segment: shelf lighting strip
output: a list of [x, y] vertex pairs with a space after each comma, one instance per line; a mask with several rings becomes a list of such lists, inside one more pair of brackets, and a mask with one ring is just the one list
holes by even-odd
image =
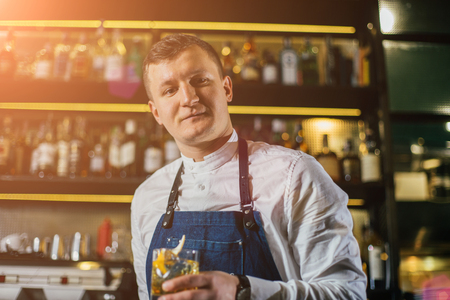
[[[182, 21], [155, 21], [149, 20], [143, 21], [121, 20], [105, 20], [103, 23], [104, 28], [142, 29], [156, 29], [179, 30], [202, 30], [225, 31], [252, 31], [275, 32], [308, 33], [326, 33], [349, 34], [354, 34], [356, 31], [353, 26], [339, 26], [317, 25], [283, 24], [261, 23], [218, 22], [204, 22]], [[102, 21], [98, 20], [0, 20], [0, 26], [25, 27], [60, 27], [83, 28], [96, 28], [102, 25]]]
[[20, 200], [43, 201], [48, 201], [71, 202], [84, 202], [119, 203], [131, 203], [133, 196], [131, 195], [103, 195], [81, 194], [0, 194], [0, 199], [5, 200]]
[[[67, 111], [114, 112], [150, 112], [149, 106], [146, 104], [128, 104], [96, 103], [30, 103], [8, 102], [0, 102], [0, 109], [25, 110]], [[229, 114], [269, 115], [275, 115], [326, 116], [357, 117], [361, 115], [361, 111], [359, 109], [349, 108], [328, 108], [306, 107], [287, 107], [265, 106], [239, 106], [229, 105]]]
[[[103, 203], [131, 203], [133, 196], [131, 195], [102, 195], [80, 194], [0, 194], [0, 200], [17, 200], [40, 201], [47, 201], [70, 202], [80, 202]], [[348, 206], [364, 206], [364, 199], [349, 199]]]

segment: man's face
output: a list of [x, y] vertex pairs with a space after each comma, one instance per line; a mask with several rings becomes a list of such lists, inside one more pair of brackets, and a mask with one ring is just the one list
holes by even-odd
[[184, 145], [196, 146], [206, 142], [210, 142], [232, 133], [232, 128], [227, 105], [232, 99], [232, 83], [229, 77], [221, 77], [217, 66], [209, 57], [207, 53], [198, 46], [194, 45], [186, 49], [172, 60], [153, 65], [149, 65], [147, 78], [143, 79], [150, 82], [149, 88], [152, 98], [149, 102], [150, 108], [157, 122], [163, 125], [174, 138], [180, 148]]

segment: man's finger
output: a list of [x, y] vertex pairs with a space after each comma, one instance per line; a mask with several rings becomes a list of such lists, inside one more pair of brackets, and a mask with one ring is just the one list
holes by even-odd
[[164, 282], [162, 286], [163, 290], [168, 292], [173, 291], [187, 289], [200, 288], [204, 288], [209, 286], [210, 284], [209, 276], [205, 276], [205, 275], [200, 274], [198, 275], [190, 275], [180, 276], [170, 280]]

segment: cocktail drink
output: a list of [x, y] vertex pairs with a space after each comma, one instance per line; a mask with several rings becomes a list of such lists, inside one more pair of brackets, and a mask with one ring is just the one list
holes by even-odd
[[198, 251], [196, 250], [182, 249], [178, 254], [173, 252], [172, 249], [161, 248], [153, 250], [152, 273], [152, 293], [151, 299], [158, 299], [160, 295], [168, 294], [162, 290], [162, 284], [166, 281], [173, 278], [184, 275], [197, 274], [199, 273]]

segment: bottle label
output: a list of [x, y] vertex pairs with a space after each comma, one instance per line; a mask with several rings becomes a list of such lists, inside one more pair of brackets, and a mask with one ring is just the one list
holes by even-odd
[[114, 167], [116, 168], [120, 168], [120, 151], [119, 146], [115, 145], [111, 145], [109, 151], [109, 164]]
[[57, 145], [58, 149], [57, 175], [63, 177], [64, 177], [68, 175], [69, 167], [69, 143], [64, 141], [59, 141]]
[[368, 153], [368, 154], [361, 157], [361, 181], [364, 182], [372, 182], [381, 180], [380, 163], [380, 157], [372, 153]]
[[123, 79], [123, 57], [119, 55], [111, 55], [106, 58], [105, 72], [105, 80], [110, 81], [119, 81]]
[[130, 165], [135, 161], [136, 144], [133, 140], [129, 142], [125, 143], [121, 146], [120, 151], [120, 166], [123, 167]]
[[144, 171], [147, 173], [152, 173], [161, 168], [163, 159], [163, 154], [162, 150], [156, 147], [150, 147], [145, 150], [144, 167]]
[[369, 245], [369, 258], [368, 256], [369, 262], [370, 271], [369, 274], [370, 278], [374, 280], [382, 280], [384, 279], [383, 272], [383, 262], [381, 259], [382, 249], [380, 248], [382, 247]]
[[269, 64], [269, 65], [264, 66], [262, 74], [262, 79], [264, 84], [269, 84], [276, 83], [278, 79], [278, 74], [276, 66], [274, 65]]
[[329, 174], [332, 179], [336, 181], [340, 178], [339, 165], [337, 159], [334, 157], [327, 156], [323, 156], [323, 157], [318, 158], [319, 163], [323, 166], [324, 170]]
[[39, 61], [36, 63], [35, 74], [35, 78], [38, 79], [46, 79], [50, 77], [51, 71], [51, 62], [48, 60], [41, 60], [43, 61]]
[[103, 172], [105, 168], [105, 161], [104, 157], [96, 155], [97, 156], [92, 157], [92, 158], [90, 162], [90, 171], [93, 172]]
[[41, 169], [54, 166], [55, 162], [55, 158], [56, 150], [54, 146], [52, 144], [48, 143], [41, 143], [38, 148], [39, 148], [39, 155], [38, 164]]

